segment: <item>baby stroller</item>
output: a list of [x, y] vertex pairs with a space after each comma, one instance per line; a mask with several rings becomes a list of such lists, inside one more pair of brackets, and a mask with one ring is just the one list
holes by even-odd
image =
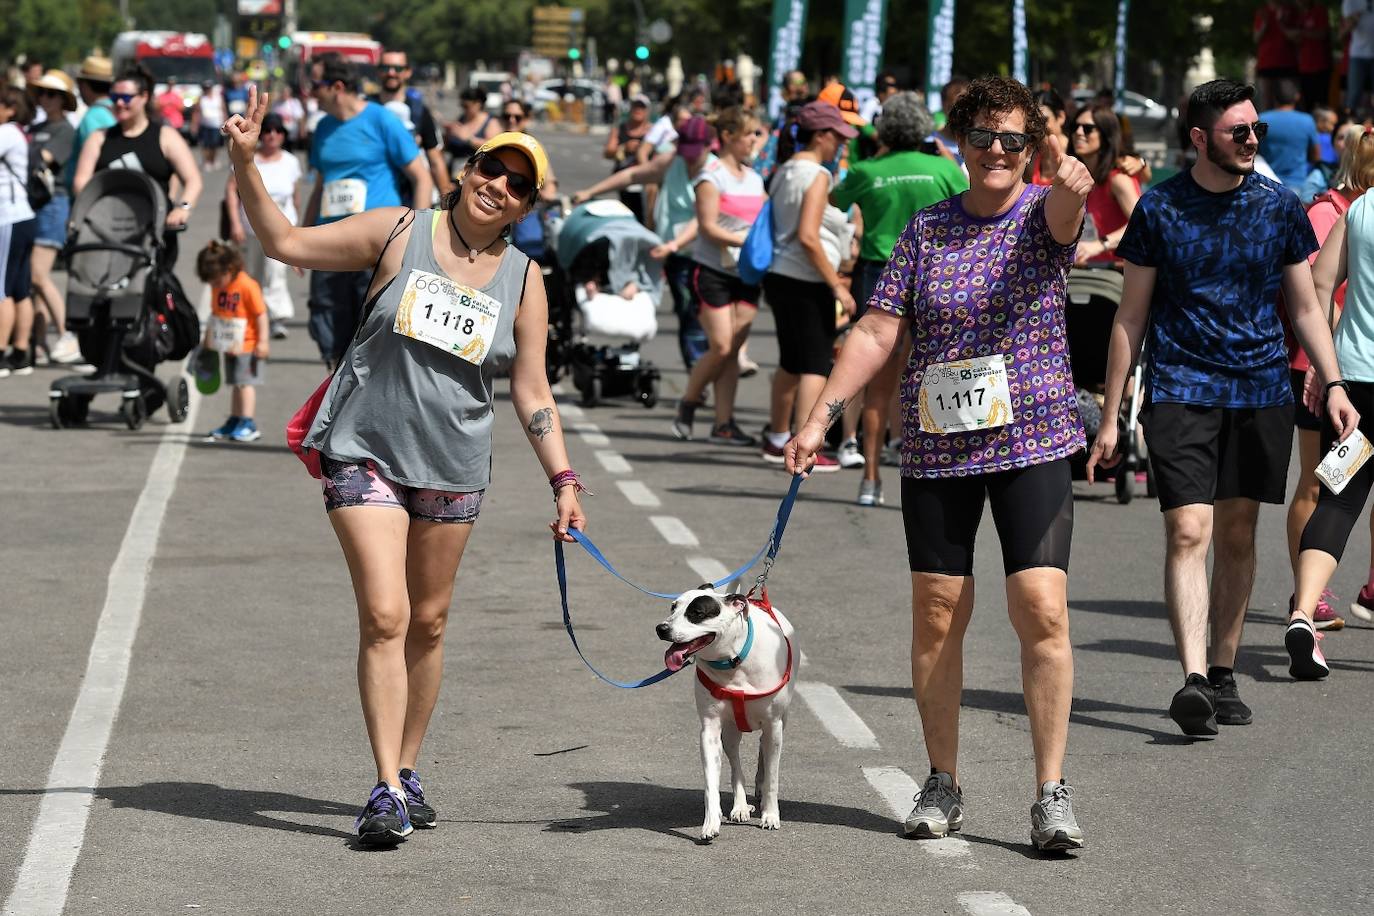
[[579, 206], [566, 215], [547, 219], [553, 260], [546, 265], [550, 305], [549, 373], [551, 382], [568, 373], [584, 407], [594, 407], [605, 398], [632, 397], [649, 409], [658, 402], [660, 373], [640, 352], [640, 344], [654, 337], [657, 329], [656, 309], [663, 289], [660, 264], [649, 256], [650, 249], [662, 243], [658, 236], [643, 227], [620, 201], [597, 200]]
[[162, 237], [168, 205], [162, 189], [143, 172], [115, 169], [96, 173], [72, 204], [65, 254], [68, 260], [67, 328], [77, 333], [83, 358], [98, 368], [94, 374], [65, 376], [54, 381], [50, 388], [50, 420], [55, 429], [86, 425], [91, 400], [99, 393], [120, 393], [120, 413], [128, 429], [135, 430], [165, 402], [171, 422], [182, 422], [188, 413], [187, 380], [180, 374], [165, 384], [152, 371], [159, 362], [184, 358], [200, 340], [199, 319], [172, 271], [162, 263]]
[[[1108, 351], [1113, 321], [1122, 296], [1123, 277], [1120, 271], [1109, 266], [1073, 268], [1068, 275], [1068, 301], [1066, 305], [1066, 325], [1079, 411], [1091, 443], [1105, 418], [1095, 395], [1105, 384]], [[1143, 391], [1143, 355], [1133, 370], [1132, 383], [1116, 420], [1119, 429], [1118, 444], [1121, 460], [1114, 468], [1105, 470], [1103, 477], [1113, 477], [1117, 501], [1125, 505], [1133, 499], [1138, 470], [1146, 474], [1146, 496], [1155, 496], [1153, 478], [1139, 433], [1139, 413]], [[1074, 462], [1075, 476], [1085, 475], [1086, 455], [1081, 455]]]

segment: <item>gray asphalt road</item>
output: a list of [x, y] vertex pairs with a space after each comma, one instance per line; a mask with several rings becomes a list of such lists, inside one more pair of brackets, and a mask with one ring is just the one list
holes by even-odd
[[[1290, 590], [1280, 510], [1263, 511], [1259, 570], [1239, 676], [1257, 721], [1201, 743], [1180, 738], [1163, 710], [1181, 680], [1161, 602], [1162, 530], [1153, 501], [1118, 506], [1105, 487], [1078, 486], [1071, 600], [1077, 671], [1068, 771], [1089, 846], [1080, 856], [1041, 858], [1027, 847], [1028, 811], [1035, 790], [1015, 639], [1006, 619], [995, 536], [985, 529], [976, 571], [985, 584], [966, 645], [962, 772], [969, 812], [962, 842], [922, 844], [895, 835], [925, 765], [909, 684], [909, 588], [899, 507], [856, 508], [857, 472], [819, 476], [805, 484], [770, 587], [807, 653], [784, 753], [780, 833], [730, 824], [711, 846], [693, 842], [703, 811], [691, 673], [644, 691], [614, 691], [583, 669], [561, 628], [548, 533], [549, 493], [506, 402], [496, 432], [497, 476], [458, 578], [443, 692], [421, 767], [443, 823], [389, 853], [360, 853], [349, 834], [373, 776], [354, 685], [355, 616], [348, 577], [314, 483], [286, 450], [279, 430], [323, 374], [300, 326], [275, 348], [260, 408], [263, 441], [243, 448], [204, 444], [199, 438], [227, 412], [227, 394], [204, 400], [188, 429], [156, 421], [131, 434], [109, 413], [87, 430], [48, 430], [45, 390], [56, 369], [0, 382], [0, 459], [10, 472], [0, 503], [8, 534], [0, 559], [0, 626], [6, 637], [1, 680], [0, 899], [12, 897], [31, 836], [47, 836], [31, 873], [50, 876], [57, 861], [78, 851], [67, 892], [29, 893], [23, 914], [343, 914], [400, 911], [497, 913], [708, 912], [1055, 914], [1235, 912], [1333, 914], [1367, 911], [1372, 753], [1367, 695], [1374, 684], [1374, 639], [1368, 627], [1350, 627], [1325, 639], [1334, 675], [1322, 684], [1290, 683], [1281, 642], [1283, 606]], [[762, 544], [787, 479], [752, 453], [670, 438], [670, 397], [683, 386], [669, 315], [647, 352], [664, 370], [665, 405], [651, 411], [627, 402], [565, 413], [572, 459], [597, 495], [587, 500], [592, 536], [622, 569], [642, 583], [688, 589], [715, 563], [735, 566]], [[152, 552], [123, 694], [97, 783], [48, 783], [72, 712], [83, 687], [102, 609], [130, 598], [125, 579], [106, 585], [150, 532], [128, 529], [136, 504], [169, 487], [171, 496]], [[571, 600], [585, 651], [611, 674], [634, 678], [658, 670], [662, 648], [652, 631], [666, 603], [643, 599], [576, 553], [570, 557]], [[766, 378], [777, 353], [765, 311], [750, 349], [765, 371], [742, 385], [739, 419], [751, 431], [765, 422]], [[594, 137], [551, 136], [554, 165], [570, 187], [602, 174]], [[1348, 599], [1363, 581], [1369, 536], [1358, 533], [1333, 586]], [[38, 815], [45, 798], [90, 801], [85, 831]], [[207, 236], [214, 209], [203, 208], [184, 247], [183, 267]], [[159, 451], [182, 458], [174, 481], [153, 469]], [[71, 735], [88, 737], [99, 723], [77, 722]]]

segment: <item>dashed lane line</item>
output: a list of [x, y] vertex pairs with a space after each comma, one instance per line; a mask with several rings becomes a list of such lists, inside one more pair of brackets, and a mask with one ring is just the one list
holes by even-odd
[[880, 746], [876, 736], [853, 709], [845, 701], [834, 687], [820, 682], [807, 681], [798, 683], [797, 690], [803, 700], [830, 734], [843, 746], [856, 749], [877, 750]]
[[662, 504], [658, 496], [651, 491], [643, 482], [635, 480], [617, 480], [616, 485], [631, 504], [638, 507], [649, 508], [660, 508]]
[[[914, 797], [919, 793], [920, 787], [902, 768], [891, 766], [863, 767], [864, 777], [884, 800], [897, 821], [904, 821], [912, 806]], [[913, 841], [925, 852], [941, 858], [953, 858], [969, 856], [971, 849], [968, 842], [956, 836], [951, 836], [942, 839]]]
[[728, 575], [730, 570], [718, 561], [709, 557], [700, 556], [688, 558], [687, 562], [690, 568], [705, 582], [714, 582]]
[[79, 693], [47, 779], [35, 824], [12, 890], [3, 910], [4, 916], [60, 916], [65, 906], [72, 873], [84, 841], [84, 835], [112, 730], [123, 698], [135, 638], [139, 627], [149, 576], [161, 529], [189, 439], [181, 430], [194, 428], [201, 400], [193, 395], [184, 424], [165, 428], [108, 577], [105, 602], [100, 614]]
[[666, 541], [672, 546], [694, 547], [699, 546], [699, 542], [695, 534], [679, 519], [673, 516], [651, 516], [650, 521]]
[[628, 474], [632, 472], [631, 466], [625, 458], [615, 451], [599, 450], [594, 453], [596, 458], [606, 472], [612, 474]]
[[596, 448], [608, 448], [611, 444], [611, 440], [594, 423], [576, 422], [571, 425], [587, 445]]
[[956, 895], [960, 905], [969, 916], [1030, 916], [1029, 910], [1015, 903], [1007, 894], [997, 892], [963, 892]]

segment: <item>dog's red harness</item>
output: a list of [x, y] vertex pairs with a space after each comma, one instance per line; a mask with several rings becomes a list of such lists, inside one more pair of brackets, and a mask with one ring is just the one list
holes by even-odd
[[787, 647], [787, 657], [786, 668], [779, 684], [772, 689], [765, 692], [751, 693], [728, 689], [713, 681], [706, 673], [703, 667], [698, 667], [697, 673], [698, 680], [715, 699], [731, 701], [736, 726], [742, 732], [752, 732], [745, 713], [745, 705], [747, 701], [766, 698], [779, 692], [790, 680], [793, 667], [793, 655], [791, 643], [776, 616], [764, 588], [759, 599], [748, 598], [748, 604], [761, 608], [774, 622], [782, 633]]

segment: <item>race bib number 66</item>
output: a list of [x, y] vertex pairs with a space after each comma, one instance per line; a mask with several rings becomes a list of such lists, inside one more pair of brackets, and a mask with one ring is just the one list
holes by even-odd
[[1012, 415], [1005, 354], [995, 354], [991, 356], [931, 364], [924, 373], [919, 396], [920, 430], [926, 433], [942, 434], [993, 429], [1011, 423]]
[[1342, 442], [1335, 443], [1315, 470], [1315, 475], [1333, 494], [1339, 494], [1374, 453], [1374, 446], [1357, 428]]
[[428, 344], [475, 365], [481, 365], [491, 348], [502, 306], [500, 302], [478, 291], [459, 284], [446, 277], [423, 271], [412, 270], [403, 291], [393, 327], [394, 332]]

